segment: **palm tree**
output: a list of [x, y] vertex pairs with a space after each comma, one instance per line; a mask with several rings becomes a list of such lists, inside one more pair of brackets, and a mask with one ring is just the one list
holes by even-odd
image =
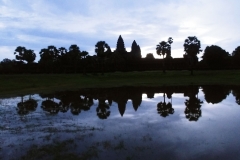
[[187, 37], [189, 38], [185, 39], [184, 46], [183, 44], [184, 48], [185, 54], [188, 58], [190, 66], [191, 74], [192, 76], [193, 74], [193, 67], [198, 61], [197, 53], [198, 54], [203, 50], [199, 49], [201, 48], [201, 44], [199, 40], [198, 41], [197, 37], [193, 36], [194, 37]]
[[185, 105], [186, 105], [185, 114], [186, 114], [186, 118], [190, 120], [188, 121], [196, 121], [200, 118], [198, 117], [201, 117], [201, 105], [203, 102], [201, 100], [194, 96], [192, 96], [188, 98], [190, 99], [188, 100], [186, 100]]
[[184, 96], [188, 96], [190, 98], [185, 101], [185, 103], [186, 107], [184, 112], [186, 116], [186, 118], [190, 121], [197, 121], [201, 115], [201, 105], [203, 102], [198, 98], [198, 94], [199, 90], [198, 86], [189, 86], [184, 93]]
[[104, 41], [100, 41], [96, 43], [95, 47], [95, 51], [97, 55], [98, 59], [100, 63], [102, 74], [103, 76], [104, 72], [104, 67], [105, 59], [108, 57], [106, 56], [110, 54], [109, 53], [111, 50], [108, 44]]
[[171, 45], [173, 42], [172, 36], [171, 38], [170, 36], [167, 42], [163, 41], [158, 44], [156, 48], [156, 50], [157, 54], [161, 56], [162, 54], [163, 58], [163, 73], [166, 73], [165, 68], [164, 56], [166, 55], [170, 55], [171, 53]]
[[163, 97], [164, 95], [164, 101], [163, 102], [159, 102], [157, 105], [157, 110], [159, 114], [163, 117], [167, 117], [169, 114], [173, 114], [174, 113], [174, 109], [172, 107], [172, 103], [168, 102], [170, 103], [166, 104], [165, 99], [165, 91]]

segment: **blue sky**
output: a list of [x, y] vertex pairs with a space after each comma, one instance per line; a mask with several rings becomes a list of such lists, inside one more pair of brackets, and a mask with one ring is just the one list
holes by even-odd
[[123, 0], [119, 1], [115, 0], [52, 0], [0, 0], [0, 61], [5, 58], [14, 59], [14, 51], [17, 46], [24, 46], [28, 49], [33, 49], [37, 56], [38, 62], [40, 49], [45, 48], [50, 45], [69, 48], [70, 44], [77, 44], [81, 50], [85, 50], [94, 56], [94, 46], [98, 41], [103, 40], [109, 44], [112, 50], [115, 49], [118, 36], [121, 34], [124, 40], [126, 49], [130, 51], [131, 45], [134, 39], [140, 45], [142, 52], [142, 57], [145, 57], [147, 53], [154, 53], [155, 58], [161, 58], [156, 53], [155, 49], [157, 44], [161, 41], [167, 41], [168, 37], [173, 37], [174, 41], [172, 45], [172, 57], [182, 57], [184, 53], [183, 48], [183, 42], [189, 36], [196, 36], [201, 42], [203, 51], [207, 45], [218, 45], [230, 53], [238, 46], [240, 46], [240, 34], [239, 30], [240, 24], [240, 0], [234, 0], [174, 0]]

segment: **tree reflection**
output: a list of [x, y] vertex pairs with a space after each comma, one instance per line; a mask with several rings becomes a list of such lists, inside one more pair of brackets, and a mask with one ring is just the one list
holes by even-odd
[[23, 95], [21, 98], [21, 103], [20, 101], [17, 105], [17, 108], [18, 114], [23, 115], [25, 115], [36, 110], [37, 106], [37, 101], [31, 98], [31, 94], [29, 97], [29, 99], [24, 102], [23, 99]]
[[163, 117], [167, 117], [169, 114], [173, 114], [174, 113], [174, 109], [172, 108], [172, 104], [170, 102], [166, 103], [165, 100], [165, 92], [163, 96], [164, 97], [164, 101], [163, 102], [159, 102], [157, 105], [157, 109], [158, 113], [159, 114]]
[[[105, 100], [100, 98], [99, 101], [98, 107], [96, 108], [97, 116], [101, 119], [107, 119], [110, 115], [110, 113], [109, 108], [110, 110], [109, 104], [106, 103]], [[111, 104], [111, 101], [110, 102]]]
[[83, 101], [79, 94], [75, 93], [73, 93], [72, 96], [72, 101], [70, 107], [71, 113], [74, 115], [79, 115], [81, 113], [81, 109], [83, 109]]
[[66, 113], [64, 112], [67, 112], [69, 110], [71, 102], [71, 92], [60, 92], [56, 94], [56, 98], [57, 98], [61, 101], [59, 102], [60, 112]]
[[43, 110], [48, 112], [53, 115], [58, 114], [59, 110], [60, 112], [60, 107], [58, 103], [54, 102], [54, 95], [52, 94], [41, 95], [39, 94], [42, 98], [46, 98], [46, 100], [42, 101], [41, 107]]
[[191, 86], [187, 91], [187, 93], [186, 93], [189, 97], [189, 99], [185, 101], [186, 108], [184, 114], [185, 112], [186, 118], [190, 121], [197, 121], [202, 114], [201, 113], [201, 105], [203, 102], [195, 96], [198, 94], [198, 87], [194, 86]]
[[240, 86], [235, 86], [233, 90], [232, 91], [233, 96], [235, 96], [236, 103], [239, 105], [240, 105]]
[[226, 99], [226, 98], [229, 94], [230, 93], [230, 89], [228, 87], [217, 85], [213, 86], [202, 86], [203, 90], [202, 90], [205, 95], [205, 98], [206, 102], [214, 104], [220, 103], [222, 100]]
[[95, 103], [93, 103], [93, 98], [91, 97], [84, 96], [83, 100], [82, 101], [82, 108], [85, 112], [86, 111], [90, 110], [91, 106]]

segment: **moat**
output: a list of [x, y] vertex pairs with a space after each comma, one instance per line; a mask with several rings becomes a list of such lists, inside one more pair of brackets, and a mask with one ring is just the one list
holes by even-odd
[[20, 95], [16, 97], [4, 98], [0, 99], [0, 118], [1, 122], [0, 127], [0, 159], [54, 159], [52, 158], [73, 159], [237, 159], [240, 155], [240, 140], [239, 136], [240, 128], [240, 86], [219, 86], [210, 86], [138, 87], [125, 87], [101, 89], [83, 89], [76, 91], [57, 92], [49, 94]]

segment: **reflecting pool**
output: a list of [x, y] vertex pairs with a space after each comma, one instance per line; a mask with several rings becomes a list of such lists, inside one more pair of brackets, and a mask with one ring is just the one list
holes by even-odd
[[168, 87], [164, 86], [160, 87], [126, 87], [94, 89], [83, 89], [76, 91], [64, 91], [47, 94], [21, 95], [17, 97], [4, 98], [0, 99], [0, 159], [116, 159], [228, 159], [239, 159], [240, 155], [240, 86], [219, 86], [178, 86]]

